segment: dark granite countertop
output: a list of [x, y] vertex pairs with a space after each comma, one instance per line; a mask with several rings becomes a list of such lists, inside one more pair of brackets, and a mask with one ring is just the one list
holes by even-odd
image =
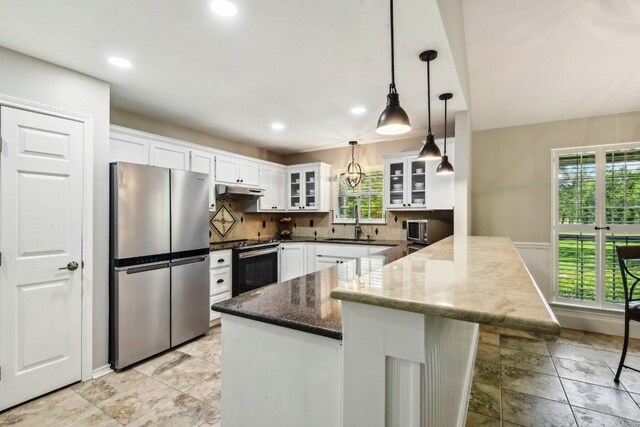
[[[338, 244], [366, 245], [377, 246], [392, 246], [396, 245], [401, 241], [391, 240], [367, 240], [363, 239], [358, 241], [353, 241], [348, 239], [344, 240], [340, 239], [305, 237], [300, 237], [297, 236], [285, 239], [277, 239], [281, 243], [294, 243], [298, 242], [315, 243]], [[220, 242], [210, 243], [210, 251], [226, 250], [234, 248], [237, 245], [238, 241], [232, 241], [228, 242]], [[267, 238], [263, 241], [267, 242], [271, 238]]]
[[[331, 291], [336, 287], [351, 281], [357, 276], [361, 276], [377, 270], [383, 266], [408, 255], [408, 245], [406, 241], [372, 241], [366, 244], [375, 244], [392, 247], [372, 255], [341, 264], [283, 282], [263, 287], [222, 302], [212, 305], [212, 309], [219, 312], [238, 316], [341, 340], [342, 336], [341, 309], [340, 301], [330, 296]], [[333, 241], [295, 238], [284, 242], [345, 243]]]

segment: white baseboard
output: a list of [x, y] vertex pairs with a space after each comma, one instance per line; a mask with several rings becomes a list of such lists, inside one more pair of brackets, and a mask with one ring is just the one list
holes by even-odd
[[[624, 335], [624, 315], [620, 313], [601, 311], [590, 309], [568, 307], [556, 304], [550, 303], [552, 309], [562, 327], [596, 332], [613, 335]], [[630, 337], [640, 338], [640, 322], [631, 322], [630, 327]]]
[[112, 372], [114, 372], [113, 371], [110, 366], [111, 365], [105, 365], [103, 366], [93, 370], [93, 379], [96, 379], [100, 377], [108, 374]]

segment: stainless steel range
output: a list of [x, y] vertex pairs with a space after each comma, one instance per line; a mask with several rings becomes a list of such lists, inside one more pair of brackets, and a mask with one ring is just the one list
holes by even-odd
[[249, 240], [239, 241], [232, 249], [232, 262], [233, 270], [232, 295], [236, 296], [249, 291], [274, 283], [278, 282], [278, 260], [279, 242], [273, 238], [269, 240]]

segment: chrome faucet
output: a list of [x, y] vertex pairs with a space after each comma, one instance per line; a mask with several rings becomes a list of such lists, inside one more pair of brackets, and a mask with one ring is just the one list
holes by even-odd
[[358, 240], [360, 232], [362, 232], [362, 228], [360, 224], [360, 219], [358, 206], [357, 203], [354, 207], [355, 211], [355, 225], [354, 230], [355, 236], [355, 240]]

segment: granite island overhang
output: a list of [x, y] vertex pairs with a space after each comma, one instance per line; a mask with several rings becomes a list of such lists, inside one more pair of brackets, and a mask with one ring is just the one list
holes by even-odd
[[[358, 425], [400, 425], [409, 420], [419, 425], [464, 425], [475, 356], [479, 322], [547, 334], [559, 334], [560, 326], [509, 239], [488, 237], [451, 237], [409, 255], [405, 242], [377, 254], [261, 289], [213, 306], [222, 313], [223, 417], [234, 425], [295, 425], [299, 423], [343, 426]], [[260, 410], [247, 412], [239, 402], [248, 400]]]

